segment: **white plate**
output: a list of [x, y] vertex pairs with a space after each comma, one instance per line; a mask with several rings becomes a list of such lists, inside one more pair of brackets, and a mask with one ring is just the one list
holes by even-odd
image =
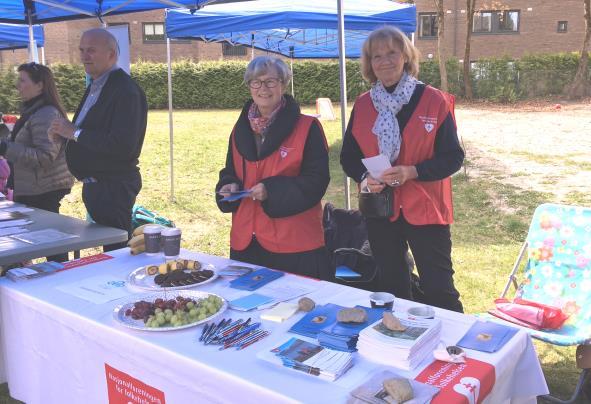
[[[140, 267], [131, 272], [128, 276], [128, 284], [144, 290], [155, 291], [163, 291], [165, 290], [170, 291], [191, 289], [211, 282], [218, 278], [217, 270], [214, 265], [198, 261], [202, 264], [201, 269], [205, 269], [213, 271], [214, 273], [212, 277], [200, 283], [196, 283], [188, 285], [168, 287], [164, 287], [156, 284], [154, 280], [156, 275], [148, 275], [145, 268], [149, 265]], [[151, 265], [159, 265], [155, 263]]]
[[[126, 327], [138, 330], [151, 331], [167, 331], [178, 330], [196, 326], [207, 322], [216, 318], [224, 312], [228, 306], [227, 301], [222, 297], [213, 293], [198, 291], [173, 291], [167, 292], [136, 295], [131, 296], [123, 303], [115, 307], [113, 314], [115, 321]], [[142, 319], [136, 320], [125, 315], [125, 311], [134, 307], [135, 302], [144, 301], [154, 302], [157, 298], [161, 298], [165, 300], [175, 299], [178, 295], [187, 298], [191, 298], [195, 300], [206, 298], [211, 295], [219, 297], [222, 301], [222, 305], [216, 313], [202, 320], [176, 327], [146, 327]]]

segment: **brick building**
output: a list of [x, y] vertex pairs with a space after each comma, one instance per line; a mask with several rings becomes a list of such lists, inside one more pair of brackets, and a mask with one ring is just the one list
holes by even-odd
[[[476, 0], [473, 32], [471, 42], [471, 61], [481, 58], [507, 55], [513, 58], [519, 58], [526, 54], [567, 52], [580, 51], [583, 43], [585, 29], [583, 0]], [[445, 20], [445, 51], [447, 56], [463, 60], [467, 25], [466, 0], [444, 0]], [[415, 0], [417, 8], [417, 31], [415, 35], [415, 42], [424, 58], [437, 56], [437, 27], [434, 0]]]
[[[581, 49], [584, 33], [583, 0], [476, 0], [476, 11], [471, 57], [472, 61], [484, 57], [508, 55], [517, 59], [527, 53], [548, 53], [577, 51]], [[138, 60], [166, 62], [166, 46], [164, 38], [164, 10], [106, 17], [107, 24], [127, 24], [130, 34], [132, 63]], [[78, 44], [81, 33], [87, 29], [101, 25], [96, 18], [45, 24], [45, 55], [47, 63], [78, 63]], [[243, 47], [233, 47], [216, 43], [193, 41], [174, 41], [171, 48], [172, 58], [196, 60], [250, 59], [250, 50]], [[466, 0], [444, 0], [446, 32], [446, 56], [462, 59], [464, 54], [466, 29]], [[424, 58], [435, 57], [437, 53], [437, 27], [433, 0], [415, 0], [417, 7], [417, 29], [415, 41]], [[27, 60], [26, 50], [0, 51], [0, 64], [17, 64]]]

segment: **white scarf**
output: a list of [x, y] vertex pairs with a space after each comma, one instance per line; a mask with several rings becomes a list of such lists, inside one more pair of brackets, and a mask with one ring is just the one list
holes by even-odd
[[401, 135], [399, 125], [396, 116], [405, 104], [408, 104], [417, 84], [421, 82], [404, 71], [402, 76], [398, 84], [392, 93], [388, 93], [383, 84], [379, 81], [370, 89], [370, 96], [374, 106], [378, 112], [378, 116], [371, 131], [378, 137], [379, 152], [389, 158], [392, 164], [398, 157], [400, 151], [401, 141]]

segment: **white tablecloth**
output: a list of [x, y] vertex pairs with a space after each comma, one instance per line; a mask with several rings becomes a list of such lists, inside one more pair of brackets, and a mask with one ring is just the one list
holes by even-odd
[[[124, 249], [110, 253], [117, 258], [62, 272], [42, 279], [18, 283], [5, 279], [0, 280], [0, 301], [4, 365], [11, 396], [29, 404], [42, 403], [108, 403], [105, 363], [163, 392], [167, 403], [218, 402], [262, 403], [279, 402], [345, 402], [350, 391], [364, 380], [378, 366], [356, 355], [354, 367], [336, 382], [329, 382], [269, 364], [256, 358], [257, 352], [278, 345], [292, 335], [285, 331], [301, 317], [301, 313], [281, 324], [264, 322], [264, 328], [273, 331], [269, 337], [240, 352], [232, 349], [219, 352], [216, 346], [204, 346], [196, 341], [203, 327], [167, 332], [130, 331], [113, 320], [114, 301], [103, 304], [95, 304], [58, 290], [58, 286], [103, 274], [123, 281], [131, 271], [155, 260], [144, 255], [133, 257]], [[535, 402], [535, 396], [547, 393], [547, 386], [529, 335], [521, 330], [495, 355], [468, 350], [468, 356], [495, 365], [496, 384], [485, 402], [498, 403]], [[347, 306], [368, 305], [368, 292], [335, 284], [317, 281], [320, 287], [311, 297], [320, 304], [330, 302]], [[436, 315], [444, 321], [442, 339], [447, 345], [456, 343], [474, 321], [474, 317], [436, 309]], [[223, 296], [235, 291], [228, 288], [228, 278], [221, 278], [200, 288]], [[229, 260], [198, 254], [189, 254], [198, 259], [224, 267]], [[245, 313], [229, 310], [224, 317], [257, 317], [261, 312]], [[395, 371], [413, 378], [433, 359], [429, 358], [413, 372]], [[397, 299], [396, 308], [405, 308], [413, 303]], [[303, 278], [287, 275], [295, 282], [304, 282]]]

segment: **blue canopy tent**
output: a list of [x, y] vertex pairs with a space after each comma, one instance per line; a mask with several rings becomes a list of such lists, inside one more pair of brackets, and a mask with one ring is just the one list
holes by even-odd
[[[247, 3], [248, 7], [243, 10], [237, 10], [234, 4], [209, 5], [198, 12], [170, 9], [166, 11], [166, 30], [169, 38], [189, 38], [220, 42], [224, 41], [237, 45], [245, 45], [295, 58], [339, 58], [337, 7], [337, 0], [320, 0], [311, 2], [307, 0], [260, 0]], [[360, 47], [370, 31], [384, 24], [393, 25], [408, 33], [414, 32], [416, 25], [416, 10], [414, 5], [397, 3], [386, 0], [361, 1], [357, 0], [343, 0], [345, 31], [345, 58], [356, 58], [360, 57]]]
[[206, 4], [208, 0], [0, 0], [0, 23], [24, 24], [29, 26], [29, 38], [30, 48], [29, 59], [33, 60], [32, 46], [34, 39], [33, 24], [37, 24], [83, 18], [95, 17], [102, 21], [103, 16], [151, 10], [169, 7], [182, 7], [195, 10]]
[[[16, 24], [0, 24], [0, 50], [5, 50], [27, 48], [29, 45], [29, 31], [28, 26]], [[33, 25], [33, 32], [36, 46], [40, 47], [44, 47], [44, 33], [42, 25]]]
[[[339, 58], [340, 64], [341, 123], [343, 136], [346, 129], [346, 109], [347, 105], [346, 90], [345, 58], [360, 58], [361, 45], [370, 31], [384, 25], [393, 25], [407, 33], [414, 33], [416, 26], [416, 8], [414, 4], [395, 3], [387, 0], [259, 0], [245, 3], [239, 10], [234, 4], [209, 5], [196, 12], [170, 9], [166, 11], [166, 30], [168, 38], [191, 38], [206, 41], [226, 42], [236, 45], [244, 45], [293, 58]], [[171, 80], [170, 56], [169, 59], [169, 113], [172, 117]], [[350, 207], [348, 178], [345, 177], [346, 208]]]

